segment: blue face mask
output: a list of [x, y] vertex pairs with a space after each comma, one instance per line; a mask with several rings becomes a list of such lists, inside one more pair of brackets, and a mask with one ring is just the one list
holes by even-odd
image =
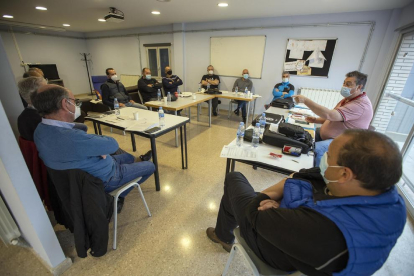
[[243, 74], [243, 78], [246, 79], [250, 78], [249, 77], [249, 74]]
[[146, 79], [149, 80], [151, 80], [152, 76], [150, 75], [146, 75]]
[[331, 167], [344, 167], [342, 166], [329, 166], [328, 162], [327, 161], [327, 152], [325, 152], [321, 159], [319, 166], [320, 170], [320, 173], [324, 180], [326, 184], [330, 183], [331, 182], [338, 182], [338, 180], [329, 180], [325, 177], [325, 173], [328, 168]]
[[340, 93], [343, 97], [347, 98], [347, 97], [351, 96], [351, 88], [350, 88], [343, 86], [341, 89]]

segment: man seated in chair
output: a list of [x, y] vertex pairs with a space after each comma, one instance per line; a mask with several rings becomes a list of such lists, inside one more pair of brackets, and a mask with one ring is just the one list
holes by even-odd
[[[232, 91], [236, 91], [236, 87], [238, 92], [244, 92], [247, 87], [247, 91], [252, 91], [253, 85], [252, 81], [249, 78], [249, 73], [248, 69], [244, 69], [242, 72], [242, 77], [237, 79], [234, 83]], [[246, 115], [247, 117], [246, 108], [246, 101], [237, 101], [238, 105], [235, 111], [234, 112], [238, 117], [239, 115], [239, 111], [241, 108], [242, 112], [243, 121], [246, 123]]]
[[158, 82], [155, 78], [152, 78], [151, 71], [149, 68], [143, 68], [142, 73], [142, 77], [139, 79], [138, 84], [138, 89], [141, 94], [142, 97], [144, 102], [152, 101], [156, 101], [157, 99], [157, 94], [159, 89], [161, 93], [162, 83]]
[[[43, 160], [46, 166], [56, 170], [80, 169], [102, 180], [106, 192], [110, 192], [129, 182], [138, 177], [143, 177], [138, 183], [141, 184], [151, 176], [156, 169], [152, 162], [144, 161], [135, 163], [135, 157], [127, 153], [111, 156], [110, 154], [116, 151], [119, 147], [117, 141], [111, 137], [88, 134], [84, 131], [74, 128], [74, 120], [80, 113], [80, 108], [71, 91], [56, 85], [44, 85], [31, 95], [31, 99], [34, 106], [43, 117], [41, 122], [36, 129], [34, 135], [34, 140], [38, 150], [40, 158]], [[121, 194], [118, 205], [118, 213], [122, 209], [124, 198], [130, 190], [128, 190]]]
[[402, 174], [402, 158], [398, 146], [389, 138], [382, 134], [368, 130], [352, 129], [335, 138], [322, 159], [320, 167], [300, 171], [257, 194], [244, 176], [239, 172], [230, 173], [226, 176], [223, 195], [215, 228], [207, 228], [207, 235], [213, 242], [221, 244], [225, 250], [230, 251], [234, 238], [233, 231], [238, 225], [242, 236], [255, 254], [263, 261], [273, 267], [285, 271], [299, 271], [307, 275], [371, 275], [382, 266], [403, 230], [406, 219], [406, 211], [404, 203], [395, 186]]
[[128, 94], [124, 85], [120, 82], [115, 70], [112, 68], [106, 68], [106, 74], [108, 79], [105, 83], [101, 85], [102, 97], [102, 102], [113, 110], [114, 108], [114, 99], [116, 98], [118, 102], [120, 107], [133, 107], [147, 110], [147, 107], [132, 100]]

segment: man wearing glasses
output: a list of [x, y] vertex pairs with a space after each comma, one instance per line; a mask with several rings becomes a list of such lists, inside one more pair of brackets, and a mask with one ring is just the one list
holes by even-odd
[[[80, 169], [102, 180], [106, 192], [110, 192], [138, 177], [142, 177], [138, 183], [141, 184], [153, 174], [155, 167], [152, 162], [144, 161], [135, 163], [135, 157], [127, 153], [111, 156], [119, 147], [117, 141], [111, 137], [88, 134], [84, 131], [74, 128], [74, 120], [80, 115], [80, 103], [75, 99], [71, 91], [56, 85], [46, 85], [41, 87], [31, 95], [31, 99], [34, 106], [43, 117], [41, 122], [37, 127], [34, 134], [34, 140], [40, 157], [47, 167], [57, 170]], [[124, 197], [128, 194], [129, 190], [121, 194], [118, 212], [120, 212], [124, 201]]]

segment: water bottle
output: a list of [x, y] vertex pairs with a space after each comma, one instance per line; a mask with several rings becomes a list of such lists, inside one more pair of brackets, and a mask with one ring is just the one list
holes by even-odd
[[177, 92], [179, 97], [181, 97], [181, 93], [179, 87], [177, 87]]
[[255, 125], [252, 138], [252, 146], [255, 148], [257, 148], [259, 144], [260, 130], [260, 124], [258, 123], [256, 123], [256, 127]]
[[248, 89], [246, 86], [244, 92], [244, 97], [246, 98], [248, 93]]
[[159, 127], [162, 128], [165, 126], [165, 115], [163, 110], [162, 107], [159, 107]]
[[238, 127], [237, 133], [236, 144], [239, 148], [240, 147], [243, 145], [245, 130], [244, 122], [240, 122], [239, 129]]
[[262, 113], [262, 115], [259, 120], [260, 126], [260, 135], [263, 135], [266, 124], [266, 118], [265, 113]]
[[168, 106], [171, 105], [171, 96], [170, 92], [168, 92], [167, 97], [167, 104]]
[[210, 83], [207, 83], [207, 90], [211, 89], [210, 88]]
[[236, 86], [235, 91], [235, 93], [238, 93], [238, 86]]
[[199, 83], [198, 92], [201, 92], [201, 85], [202, 87], [201, 83], [202, 82]]
[[120, 115], [120, 110], [119, 103], [117, 99], [118, 98], [114, 98], [114, 105], [115, 115], [118, 115], [116, 116]]
[[158, 101], [162, 101], [161, 92], [159, 88], [157, 94], [157, 99]]

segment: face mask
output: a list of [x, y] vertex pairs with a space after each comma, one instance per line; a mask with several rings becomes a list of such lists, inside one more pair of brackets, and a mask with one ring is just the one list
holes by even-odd
[[74, 114], [74, 120], [75, 120], [81, 115], [81, 111], [80, 106], [78, 106], [74, 105], [71, 101], [68, 101], [70, 104], [75, 106], [75, 111], [74, 113], [68, 110], [69, 113]]
[[250, 78], [249, 77], [249, 74], [243, 74], [243, 78], [246, 79]]
[[209, 70], [208, 73], [211, 75], [213, 75], [214, 71], [213, 70]]
[[343, 97], [347, 98], [347, 97], [351, 96], [351, 88], [350, 88], [343, 86], [341, 89], [340, 93]]
[[118, 81], [118, 76], [117, 75], [113, 75], [112, 77], [111, 75], [111, 79], [115, 82]]
[[327, 160], [327, 153], [325, 152], [321, 159], [319, 167], [320, 169], [320, 173], [322, 176], [326, 184], [328, 184], [330, 182], [338, 182], [338, 180], [329, 180], [325, 177], [325, 173], [328, 168], [331, 167], [344, 167], [342, 166], [329, 166]]
[[282, 81], [286, 83], [289, 82], [289, 78], [283, 78]]
[[149, 80], [151, 80], [152, 76], [150, 75], [146, 75], [146, 79]]
[[172, 75], [172, 70], [170, 70], [168, 71], [167, 72], [168, 75]]

